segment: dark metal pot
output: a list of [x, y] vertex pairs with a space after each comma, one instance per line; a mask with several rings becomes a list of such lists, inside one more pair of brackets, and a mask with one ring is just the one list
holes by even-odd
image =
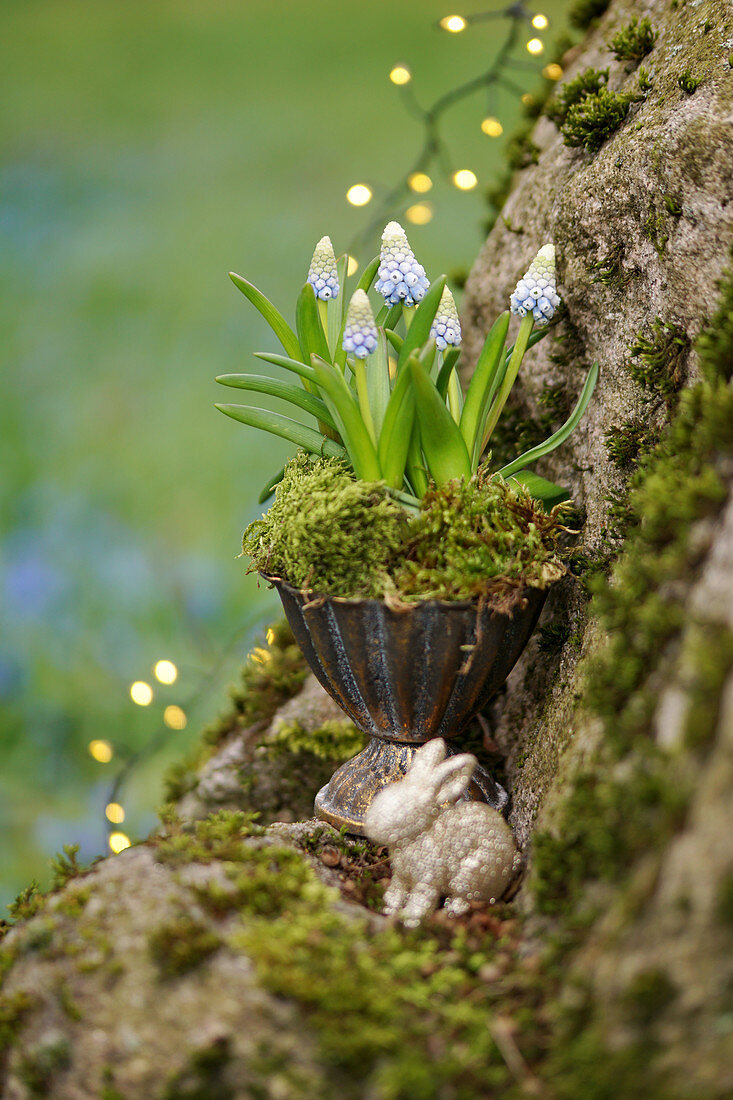
[[[313, 673], [350, 719], [372, 739], [363, 751], [340, 767], [315, 799], [317, 816], [361, 835], [364, 816], [375, 794], [388, 784], [403, 777], [419, 745], [434, 737], [454, 740], [501, 687], [532, 634], [545, 600], [546, 591], [529, 587], [523, 592], [524, 602], [510, 614], [497, 612], [475, 601], [455, 602], [432, 600], [395, 608], [382, 600], [321, 597], [295, 589], [280, 578], [262, 574], [279, 592], [287, 619]], [[477, 768], [468, 796], [503, 810], [509, 796], [483, 768]]]

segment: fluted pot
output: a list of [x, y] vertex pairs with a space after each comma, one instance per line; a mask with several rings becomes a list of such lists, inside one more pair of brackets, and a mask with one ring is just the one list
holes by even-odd
[[[501, 613], [477, 602], [428, 600], [397, 608], [382, 600], [316, 596], [293, 588], [279, 577], [263, 575], [279, 593], [288, 622], [315, 676], [351, 720], [371, 738], [364, 750], [340, 767], [315, 799], [317, 816], [361, 835], [365, 813], [377, 791], [404, 775], [417, 748], [430, 738], [443, 737], [452, 751], [459, 751], [454, 743], [470, 722], [502, 686], [535, 628], [547, 591], [526, 587], [521, 604], [510, 613]], [[468, 795], [503, 810], [508, 795], [484, 769], [477, 769]]]

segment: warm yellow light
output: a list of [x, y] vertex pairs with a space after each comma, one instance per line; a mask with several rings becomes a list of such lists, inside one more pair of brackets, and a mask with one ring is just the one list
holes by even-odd
[[414, 192], [422, 194], [430, 191], [433, 185], [432, 179], [425, 173], [421, 172], [414, 172], [408, 176], [408, 185]]
[[488, 116], [481, 122], [481, 129], [484, 134], [495, 138], [500, 136], [503, 132], [503, 126], [496, 117]]
[[563, 75], [563, 69], [558, 63], [549, 63], [542, 71], [542, 75], [547, 79], [554, 81], [560, 80]]
[[172, 684], [176, 681], [178, 674], [178, 670], [175, 664], [168, 660], [159, 660], [154, 667], [154, 675], [159, 682], [168, 685]]
[[416, 225], [424, 225], [430, 222], [433, 216], [433, 210], [431, 204], [424, 202], [411, 205], [406, 211], [406, 216], [407, 220]]
[[542, 41], [538, 38], [532, 38], [526, 44], [526, 48], [529, 53], [533, 55], [538, 55], [542, 53], [544, 48]]
[[[359, 266], [358, 260], [353, 255], [347, 255], [347, 268], [346, 273], [348, 277], [355, 274]], [[270, 629], [267, 633], [268, 644], [272, 644], [275, 636], [273, 631]]]
[[125, 818], [125, 812], [123, 807], [119, 803], [111, 802], [105, 807], [105, 815], [110, 822], [114, 824], [120, 824], [124, 822]]
[[467, 191], [476, 187], [478, 180], [474, 172], [469, 169], [462, 169], [457, 171], [453, 175], [453, 183], [458, 189]]
[[441, 28], [451, 33], [459, 33], [465, 29], [467, 25], [466, 19], [459, 15], [451, 15], [442, 18], [439, 24]]
[[521, 97], [521, 101], [524, 106], [528, 107], [533, 106], [535, 102], [534, 97], [531, 93], [524, 93]]
[[532, 20], [532, 25], [535, 29], [540, 30], [546, 29], [548, 25], [548, 21], [547, 17], [543, 14], [536, 14]]
[[150, 685], [143, 681], [137, 681], [130, 685], [130, 696], [133, 702], [141, 706], [147, 706], [153, 701], [153, 691]]
[[97, 761], [101, 763], [109, 763], [114, 755], [114, 751], [111, 744], [105, 740], [92, 740], [88, 746], [88, 750], [91, 756]]
[[271, 658], [271, 653], [262, 647], [257, 647], [250, 653], [250, 658], [258, 664], [266, 664]]
[[363, 184], [355, 184], [349, 188], [346, 194], [347, 201], [352, 205], [359, 207], [368, 204], [372, 198], [372, 192], [370, 188]]
[[404, 65], [396, 65], [391, 70], [389, 74], [390, 80], [396, 85], [406, 85], [411, 81], [412, 77], [410, 69]]
[[187, 723], [187, 718], [185, 713], [181, 707], [174, 704], [166, 706], [163, 716], [164, 723], [170, 728], [176, 730], [180, 730], [186, 727]]
[[118, 854], [131, 846], [131, 841], [127, 835], [119, 831], [116, 831], [111, 833], [108, 839], [108, 843], [110, 848], [113, 853]]
[[[271, 627], [266, 630], [266, 640], [268, 645], [272, 645], [274, 643], [276, 636], [274, 629]], [[349, 256], [347, 258], [347, 274], [351, 274], [354, 272], [348, 271], [348, 262], [353, 258]]]

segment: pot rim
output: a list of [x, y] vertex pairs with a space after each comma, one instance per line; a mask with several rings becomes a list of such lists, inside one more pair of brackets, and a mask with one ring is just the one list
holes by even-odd
[[[467, 610], [479, 608], [481, 601], [480, 595], [467, 600], [419, 599], [407, 604], [396, 599], [394, 603], [384, 598], [350, 597], [333, 596], [327, 593], [320, 593], [312, 589], [300, 589], [293, 586], [282, 577], [259, 570], [259, 575], [270, 584], [275, 586], [275, 582], [294, 595], [305, 597], [306, 602], [326, 600], [343, 605], [354, 606], [368, 604], [376, 604], [386, 606], [396, 612], [407, 613], [422, 607], [436, 605], [445, 609]], [[520, 601], [528, 598], [534, 593], [546, 595], [557, 582], [552, 580], [543, 588], [526, 584], [517, 589]], [[485, 608], [495, 614], [513, 617], [513, 613], [519, 609], [518, 604], [508, 612], [492, 605], [491, 601], [486, 601]]]

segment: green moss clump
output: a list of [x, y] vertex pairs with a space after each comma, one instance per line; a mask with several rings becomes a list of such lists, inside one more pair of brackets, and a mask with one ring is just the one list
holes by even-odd
[[7, 906], [12, 918], [16, 921], [28, 919], [40, 911], [45, 902], [45, 897], [39, 890], [37, 882], [33, 881], [30, 885], [21, 891], [13, 902]]
[[599, 20], [608, 8], [610, 0], [575, 0], [568, 11], [568, 19], [570, 24], [578, 30], [585, 31]]
[[632, 97], [628, 95], [612, 92], [604, 87], [595, 93], [587, 95], [569, 108], [565, 121], [561, 128], [565, 144], [571, 147], [583, 147], [587, 152], [596, 153], [604, 143], [620, 126], [627, 116]]
[[667, 223], [664, 215], [651, 207], [643, 225], [644, 236], [654, 245], [655, 250], [660, 257], [664, 254], [669, 238], [669, 234], [667, 230]]
[[626, 471], [632, 469], [640, 455], [648, 451], [658, 442], [659, 432], [650, 425], [648, 421], [640, 417], [635, 417], [620, 426], [610, 428], [606, 433], [604, 442], [609, 457], [619, 469]]
[[677, 79], [677, 83], [681, 90], [687, 94], [692, 94], [695, 92], [701, 81], [693, 77], [689, 69], [679, 75]]
[[640, 93], [644, 95], [648, 94], [652, 90], [653, 84], [648, 72], [644, 66], [640, 66], [638, 74], [638, 85]]
[[383, 591], [391, 558], [398, 550], [406, 528], [407, 517], [403, 508], [389, 497], [381, 484], [358, 481], [341, 461], [325, 458], [313, 460], [310, 456], [299, 454], [287, 465], [283, 479], [277, 489], [274, 503], [264, 518], [251, 524], [244, 533], [243, 550], [252, 557], [257, 570], [285, 578], [297, 588], [327, 591], [334, 595], [376, 596]]
[[52, 882], [51, 890], [55, 891], [61, 889], [71, 879], [76, 877], [82, 873], [82, 869], [78, 862], [79, 844], [67, 844], [63, 846], [63, 851], [51, 859]]
[[671, 195], [665, 194], [663, 197], [664, 204], [667, 211], [672, 217], [680, 217], [682, 214], [682, 207], [678, 199]]
[[65, 1036], [60, 1036], [44, 1044], [39, 1045], [21, 1059], [18, 1074], [28, 1090], [28, 1097], [42, 1099], [49, 1096], [55, 1075], [71, 1066], [71, 1049], [69, 1041]]
[[665, 401], [669, 408], [674, 405], [685, 378], [685, 365], [690, 351], [690, 341], [685, 331], [672, 322], [664, 322], [657, 317], [653, 324], [651, 337], [639, 332], [630, 346], [630, 352], [636, 361], [628, 366], [629, 375], [640, 385]]
[[598, 70], [589, 67], [572, 80], [563, 85], [558, 94], [548, 101], [545, 111], [548, 117], [560, 128], [565, 124], [570, 109], [580, 103], [589, 96], [598, 94], [608, 84], [609, 69]]
[[723, 626], [712, 637], [709, 629], [699, 628], [690, 630], [685, 646], [687, 661], [691, 669], [688, 682], [689, 709], [686, 722], [685, 741], [689, 748], [699, 749], [709, 744], [714, 738], [719, 717], [721, 693], [733, 669], [733, 631]]
[[325, 760], [345, 760], [362, 750], [365, 743], [365, 735], [349, 721], [329, 720], [314, 730], [305, 729], [298, 721], [282, 725], [272, 737], [262, 746], [263, 754], [270, 759], [287, 755], [302, 753], [308, 753]]
[[155, 838], [156, 858], [164, 863], [180, 866], [193, 862], [209, 863], [217, 860], [236, 861], [243, 859], [249, 850], [246, 840], [251, 837], [263, 836], [265, 829], [255, 823], [259, 814], [240, 811], [230, 811], [222, 810], [194, 823], [182, 822], [174, 813], [167, 811], [164, 815], [164, 828], [160, 836]]
[[12, 994], [0, 995], [0, 1057], [11, 1046], [23, 1023], [24, 1018], [33, 1006], [33, 999], [27, 991], [18, 991]]
[[658, 969], [652, 969], [638, 973], [625, 991], [624, 1002], [632, 1020], [643, 1027], [648, 1027], [653, 1024], [656, 1018], [675, 998], [677, 994], [676, 988], [665, 971]]
[[216, 951], [222, 944], [222, 940], [203, 923], [184, 911], [179, 916], [163, 925], [150, 935], [149, 948], [152, 957], [158, 966], [163, 978], [170, 979], [189, 972]]
[[292, 904], [307, 894], [312, 877], [309, 867], [296, 849], [269, 845], [259, 848], [249, 847], [241, 861], [226, 868], [226, 883], [213, 880], [206, 884], [192, 887], [196, 897], [207, 910], [218, 917], [234, 911], [251, 916], [274, 918], [288, 912]]
[[634, 17], [627, 26], [616, 33], [608, 44], [616, 59], [639, 62], [651, 51], [655, 43], [658, 34], [653, 30], [650, 20], [646, 17], [640, 20]]
[[234, 1088], [226, 1078], [226, 1069], [232, 1057], [230, 1040], [226, 1037], [215, 1040], [203, 1047], [192, 1052], [183, 1068], [174, 1074], [168, 1082], [162, 1094], [162, 1100], [231, 1100], [235, 1095]]

